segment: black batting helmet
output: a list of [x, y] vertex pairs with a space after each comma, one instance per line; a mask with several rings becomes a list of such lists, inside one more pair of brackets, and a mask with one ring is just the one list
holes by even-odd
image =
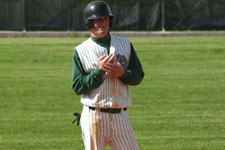
[[109, 6], [106, 2], [102, 1], [93, 1], [89, 3], [88, 3], [84, 10], [84, 14], [85, 24], [89, 30], [90, 29], [94, 26], [93, 25], [92, 20], [105, 16], [109, 16], [110, 18], [110, 28], [112, 25], [113, 15]]

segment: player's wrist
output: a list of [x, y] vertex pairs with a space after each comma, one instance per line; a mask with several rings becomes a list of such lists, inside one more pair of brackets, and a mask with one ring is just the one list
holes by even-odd
[[123, 72], [122, 76], [118, 77], [121, 79], [125, 79], [130, 76], [129, 75], [129, 74], [127, 70], [128, 69], [124, 69], [124, 74]]
[[103, 72], [98, 66], [94, 71], [93, 69], [93, 74], [95, 74], [97, 76], [101, 76], [106, 72]]
[[122, 77], [125, 73], [125, 70], [122, 68], [119, 74], [118, 78]]

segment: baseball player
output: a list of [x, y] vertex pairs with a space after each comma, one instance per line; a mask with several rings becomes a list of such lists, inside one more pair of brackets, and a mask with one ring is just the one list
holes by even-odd
[[128, 39], [110, 34], [109, 30], [112, 25], [113, 15], [108, 4], [103, 1], [93, 1], [88, 3], [84, 11], [85, 23], [91, 35], [86, 41], [75, 47], [72, 57], [72, 87], [76, 94], [81, 95], [81, 103], [83, 104], [83, 108], [80, 123], [81, 121], [82, 136], [85, 148], [85, 150], [104, 150], [106, 145], [110, 146], [112, 150], [138, 150], [138, 146], [137, 141], [131, 126], [128, 120], [128, 114], [127, 110], [131, 105], [129, 85], [137, 85], [142, 81], [144, 74], [141, 64], [132, 45]]

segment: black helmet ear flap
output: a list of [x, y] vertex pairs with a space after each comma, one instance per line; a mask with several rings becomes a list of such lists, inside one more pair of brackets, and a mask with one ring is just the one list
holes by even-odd
[[91, 30], [92, 26], [93, 28], [93, 24], [92, 20], [88, 20], [84, 22], [86, 23], [85, 24], [88, 29]]
[[113, 16], [110, 16], [109, 25], [110, 29], [112, 27], [113, 23]]

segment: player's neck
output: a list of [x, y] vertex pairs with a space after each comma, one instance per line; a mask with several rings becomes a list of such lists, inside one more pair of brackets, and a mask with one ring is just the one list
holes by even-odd
[[91, 37], [92, 40], [97, 44], [101, 46], [102, 46], [108, 50], [108, 54], [109, 52], [111, 40], [111, 37], [109, 33], [108, 35], [103, 38], [101, 38]]

